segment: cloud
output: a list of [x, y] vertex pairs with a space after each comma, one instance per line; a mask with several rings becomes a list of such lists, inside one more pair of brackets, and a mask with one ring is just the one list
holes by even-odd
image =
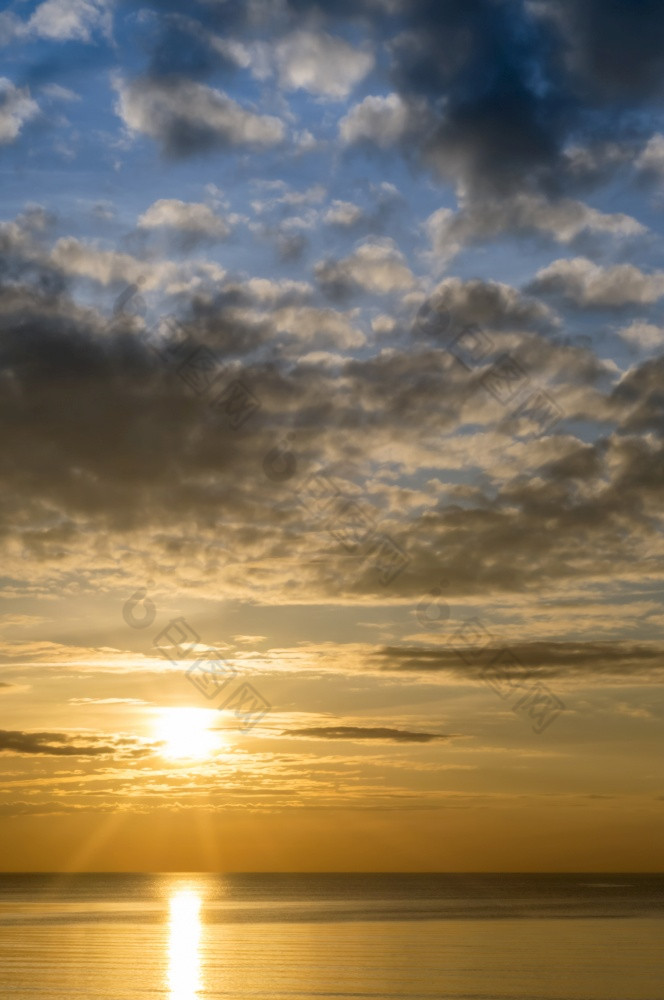
[[339, 226], [345, 228], [355, 226], [363, 217], [363, 211], [359, 206], [351, 202], [339, 200], [334, 200], [328, 210], [323, 217], [323, 221], [331, 225]]
[[144, 280], [146, 288], [155, 287], [176, 275], [176, 267], [169, 262], [144, 263], [132, 255], [114, 250], [104, 250], [93, 244], [79, 240], [74, 237], [63, 237], [55, 242], [48, 261], [66, 275], [89, 278], [103, 285], [119, 282], [125, 282], [132, 285]]
[[[363, 141], [385, 148], [395, 145], [407, 158], [455, 184], [457, 191], [471, 201], [501, 198], [525, 192], [556, 200], [580, 185], [607, 178], [626, 161], [614, 151], [634, 139], [632, 122], [623, 114], [626, 103], [639, 104], [662, 94], [664, 59], [656, 40], [663, 13], [657, 0], [636, 5], [628, 0], [540, 0], [533, 2], [493, 3], [486, 0], [413, 0], [401, 6], [399, 32], [384, 39], [390, 54], [391, 94], [368, 97], [349, 111], [340, 124], [340, 138], [346, 145]], [[568, 154], [571, 145], [591, 132], [595, 148], [614, 146], [600, 171], [583, 169]]]
[[34, 118], [39, 112], [39, 105], [30, 97], [28, 88], [17, 88], [7, 77], [0, 77], [0, 145], [6, 145], [15, 141], [18, 137], [24, 124]]
[[349, 145], [364, 141], [368, 141], [382, 148], [393, 146], [403, 138], [412, 125], [411, 110], [398, 94], [394, 93], [385, 96], [368, 96], [360, 103], [352, 108], [339, 122], [339, 133], [342, 143]]
[[338, 726], [334, 727], [314, 727], [283, 731], [282, 735], [313, 739], [348, 740], [354, 741], [373, 740], [384, 742], [411, 743], [428, 743], [436, 741], [446, 741], [452, 738], [452, 735], [374, 727]]
[[372, 330], [379, 335], [391, 333], [395, 328], [396, 322], [394, 318], [385, 314], [380, 314], [374, 317], [371, 321]]
[[538, 195], [522, 193], [509, 198], [471, 201], [457, 212], [444, 208], [438, 210], [427, 219], [425, 224], [435, 253], [445, 261], [451, 259], [465, 246], [480, 243], [504, 235], [513, 236], [542, 234], [550, 236], [559, 243], [570, 244], [585, 234], [607, 235], [618, 238], [636, 237], [646, 234], [647, 228], [631, 217], [622, 213], [606, 214], [573, 199], [548, 200]]
[[664, 135], [657, 133], [651, 137], [636, 161], [636, 167], [645, 172], [653, 175], [659, 179], [664, 178]]
[[[661, 391], [661, 381], [664, 374], [664, 357], [660, 355], [630, 369], [613, 389], [610, 400], [613, 407], [617, 407], [621, 417], [621, 430], [625, 436], [616, 445], [616, 455], [614, 459], [614, 473], [618, 486], [626, 491], [626, 495], [632, 495], [639, 487], [644, 493], [644, 501], [653, 493], [658, 493], [661, 487], [660, 468], [652, 463], [658, 462], [664, 436], [664, 404]], [[634, 439], [628, 436], [635, 433], [650, 435], [647, 440]]]
[[97, 244], [72, 237], [63, 237], [56, 241], [49, 254], [43, 257], [44, 265], [55, 269], [62, 276], [89, 279], [105, 286], [122, 283], [126, 285], [141, 287], [146, 291], [161, 288], [171, 293], [181, 292], [192, 287], [217, 283], [224, 277], [225, 272], [218, 264], [202, 259], [190, 258], [178, 264], [169, 260], [142, 260], [128, 253], [100, 248]]
[[[465, 281], [456, 277], [444, 278], [431, 292], [428, 301], [433, 310], [431, 319], [416, 320], [414, 333], [430, 333], [439, 344], [465, 325], [474, 323], [492, 328], [505, 329], [515, 328], [541, 330], [550, 330], [559, 324], [556, 314], [542, 302], [524, 295], [511, 286], [500, 282], [475, 279]], [[423, 310], [423, 316], [428, 317], [428, 313]]]
[[338, 260], [321, 261], [315, 265], [316, 278], [321, 286], [333, 296], [344, 296], [359, 288], [372, 293], [383, 294], [407, 290], [415, 286], [415, 279], [403, 256], [391, 239], [386, 238], [379, 241], [367, 241], [360, 246], [348, 257]]
[[98, 30], [110, 37], [112, 25], [112, 16], [108, 0], [45, 0], [37, 6], [28, 20], [24, 22], [10, 12], [0, 13], [0, 45], [7, 45], [14, 41], [28, 41], [34, 38], [39, 38], [54, 42], [78, 41], [87, 43], [91, 42], [93, 33]]
[[626, 342], [641, 349], [648, 350], [656, 350], [664, 348], [664, 328], [651, 324], [639, 321], [636, 321], [628, 326], [618, 331], [619, 336]]
[[563, 152], [565, 163], [572, 183], [579, 181], [593, 186], [605, 180], [609, 180], [614, 169], [633, 164], [635, 156], [634, 140], [627, 136], [622, 137], [622, 142], [616, 142], [607, 137], [584, 136], [584, 143], [573, 142], [566, 146]]
[[42, 89], [42, 93], [53, 100], [69, 102], [77, 102], [81, 101], [81, 96], [68, 88], [62, 86], [58, 84], [54, 83], [45, 85]]
[[545, 0], [531, 7], [537, 15], [548, 19], [560, 31], [569, 72], [579, 78], [585, 88], [592, 87], [592, 96], [598, 102], [641, 99], [661, 95], [664, 88], [664, 54], [660, 42], [664, 26], [664, 10], [658, 0], [642, 0], [638, 4], [625, 0]]
[[[474, 627], [466, 631], [462, 628], [449, 633], [445, 642], [434, 648], [420, 646], [382, 647], [372, 655], [382, 670], [422, 673], [450, 672], [458, 677], [474, 680], [494, 676], [491, 671], [493, 660], [502, 680], [516, 682], [553, 680], [557, 678], [575, 680], [582, 685], [597, 678], [620, 679], [627, 685], [631, 682], [658, 683], [662, 676], [662, 644], [658, 642], [600, 641], [559, 642], [543, 641], [510, 643], [509, 648], [492, 643], [488, 632]], [[474, 648], [464, 643], [463, 636], [483, 644]]]
[[146, 134], [157, 141], [168, 156], [183, 157], [217, 148], [245, 147], [263, 149], [279, 144], [285, 137], [284, 123], [275, 116], [257, 114], [247, 110], [221, 91], [183, 78], [169, 78], [153, 79], [146, 78], [127, 83], [117, 80], [115, 85], [118, 92], [117, 112], [130, 130]]
[[147, 747], [141, 746], [138, 741], [117, 737], [111, 743], [104, 737], [75, 736], [54, 732], [32, 732], [0, 730], [0, 751], [20, 755], [63, 756], [80, 757], [114, 756], [114, 755], [135, 757], [147, 755], [150, 751]]
[[304, 205], [312, 205], [322, 202], [326, 195], [326, 188], [321, 184], [316, 183], [303, 190], [284, 190], [285, 185], [276, 189], [283, 192], [267, 200], [256, 199], [250, 204], [255, 212], [261, 215], [276, 209], [283, 210], [284, 206], [290, 207]]
[[224, 240], [230, 235], [231, 229], [228, 223], [214, 212], [208, 205], [202, 203], [186, 202], [176, 199], [160, 199], [152, 204], [138, 219], [139, 227], [149, 229], [164, 227], [179, 230], [184, 233], [212, 240]]
[[559, 259], [539, 271], [530, 286], [530, 291], [560, 294], [582, 308], [595, 307], [618, 307], [630, 304], [653, 304], [664, 296], [664, 272], [660, 271], [645, 275], [637, 266], [625, 264], [603, 267], [585, 258]]
[[275, 330], [282, 334], [287, 333], [297, 339], [307, 341], [311, 346], [330, 347], [341, 349], [357, 348], [363, 345], [366, 339], [363, 333], [352, 324], [352, 318], [335, 310], [310, 307], [285, 306], [272, 312], [272, 320]]
[[278, 41], [274, 47], [274, 54], [280, 86], [289, 90], [302, 89], [329, 98], [344, 99], [373, 67], [374, 59], [371, 53], [357, 49], [341, 38], [327, 34], [301, 30]]
[[46, 0], [37, 7], [27, 23], [26, 30], [43, 38], [59, 41], [75, 40], [89, 42], [93, 31], [99, 29], [109, 32], [110, 26], [110, 14], [107, 0]]
[[[492, 356], [474, 373], [460, 365], [439, 340], [405, 336], [413, 305], [394, 304], [395, 339], [366, 344], [363, 312], [316, 305], [315, 290], [302, 282], [221, 276], [187, 286], [194, 262], [144, 261], [62, 237], [50, 252], [22, 222], [0, 226], [7, 268], [0, 291], [3, 332], [0, 361], [5, 394], [0, 396], [7, 488], [0, 505], [0, 539], [6, 573], [17, 585], [41, 588], [76, 573], [90, 580], [107, 572], [159, 580], [166, 588], [243, 599], [372, 600], [384, 590], [370, 562], [350, 559], [342, 544], [297, 501], [313, 462], [345, 471], [341, 481], [362, 491], [375, 521], [408, 554], [409, 565], [390, 585], [390, 599], [416, 602], [444, 577], [459, 597], [488, 600], [488, 595], [529, 593], [545, 578], [550, 592], [578, 591], [611, 568], [612, 580], [633, 579], [633, 547], [651, 545], [661, 511], [661, 367], [641, 364], [625, 377], [587, 352], [549, 342], [558, 319], [546, 305], [503, 283], [443, 279], [431, 299], [464, 323], [479, 323], [490, 332]], [[69, 299], [68, 284], [84, 274], [108, 286], [116, 280], [146, 278], [142, 289], [177, 286], [181, 337], [213, 355], [216, 383], [200, 392], [150, 349], [140, 323], [102, 315]], [[528, 392], [541, 380], [570, 421], [532, 441], [481, 384], [487, 368], [506, 350], [529, 372]], [[338, 280], [345, 288], [393, 288], [392, 263], [407, 287], [414, 278], [393, 243], [369, 241], [343, 260]], [[240, 380], [261, 404], [241, 432], [211, 402], [228, 384]], [[294, 434], [297, 475], [276, 501], [264, 460], [287, 434]], [[584, 445], [573, 433], [573, 420], [602, 421], [602, 438]], [[393, 448], [395, 475], [386, 476], [379, 462]], [[645, 429], [653, 438], [630, 440]], [[41, 269], [52, 279], [44, 290]]]
[[567, 129], [574, 127], [575, 107], [556, 78], [555, 48], [534, 19], [529, 5], [457, 0], [436, 4], [426, 0], [415, 0], [406, 8], [403, 31], [392, 43], [392, 78], [402, 101], [411, 104], [426, 102], [431, 120], [411, 141], [423, 162], [473, 195], [521, 190], [525, 185], [535, 187], [548, 182], [560, 164], [560, 153]]

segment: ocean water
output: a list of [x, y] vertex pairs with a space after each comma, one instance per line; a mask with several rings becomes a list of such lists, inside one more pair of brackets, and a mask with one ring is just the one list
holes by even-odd
[[664, 875], [132, 875], [32, 875], [0, 875], [0, 997], [4, 1000], [206, 1000], [210, 998], [304, 1000], [437, 998], [441, 1000], [662, 1000], [664, 996]]

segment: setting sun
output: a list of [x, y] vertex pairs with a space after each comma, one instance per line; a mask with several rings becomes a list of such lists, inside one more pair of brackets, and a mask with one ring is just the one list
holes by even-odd
[[154, 725], [155, 736], [163, 745], [163, 755], [171, 759], [202, 759], [212, 755], [219, 747], [219, 735], [210, 729], [217, 714], [211, 710], [192, 708], [169, 708], [161, 709]]

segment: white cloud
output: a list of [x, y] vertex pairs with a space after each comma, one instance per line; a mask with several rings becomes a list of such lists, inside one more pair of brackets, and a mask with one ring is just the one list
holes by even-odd
[[532, 286], [534, 290], [559, 293], [581, 306], [615, 307], [627, 304], [652, 304], [664, 296], [664, 272], [660, 271], [648, 275], [632, 265], [623, 264], [605, 268], [595, 264], [586, 258], [560, 259], [538, 272]]
[[373, 331], [378, 334], [388, 334], [392, 332], [397, 324], [394, 318], [385, 314], [381, 314], [371, 319], [371, 326]]
[[288, 90], [303, 89], [313, 94], [339, 99], [345, 98], [374, 66], [373, 54], [355, 48], [341, 38], [322, 33], [299, 31], [281, 40], [276, 44], [274, 52], [279, 83], [283, 88]]
[[288, 333], [311, 344], [332, 347], [342, 350], [363, 346], [365, 339], [364, 334], [352, 324], [348, 314], [329, 309], [306, 307], [285, 307], [271, 312], [271, 319], [277, 332], [281, 334]]
[[250, 49], [241, 42], [233, 39], [224, 38], [220, 36], [213, 36], [210, 40], [211, 47], [217, 51], [224, 58], [235, 64], [239, 68], [246, 69], [251, 66], [252, 58]]
[[300, 153], [307, 153], [322, 148], [322, 143], [307, 129], [293, 132], [293, 141], [295, 146]]
[[[243, 282], [241, 286], [237, 286], [239, 291], [246, 289], [252, 297], [265, 306], [273, 307], [285, 299], [292, 299], [300, 301], [309, 297], [313, 290], [311, 285], [305, 282], [282, 279], [278, 281], [254, 277]], [[234, 288], [230, 284], [228, 288]]]
[[320, 184], [315, 184], [302, 191], [297, 191], [287, 192], [275, 199], [275, 203], [281, 203], [289, 205], [312, 204], [321, 202], [325, 197], [327, 192], [324, 186]]
[[10, 80], [4, 77], [0, 77], [0, 144], [8, 144], [12, 142], [18, 137], [24, 123], [35, 117], [39, 111], [39, 106], [29, 95], [29, 88], [16, 88]]
[[379, 242], [366, 243], [359, 247], [347, 260], [354, 271], [355, 281], [368, 290], [378, 292], [388, 292], [394, 290], [402, 290], [413, 287], [415, 279], [403, 256], [391, 239], [386, 239]]
[[189, 232], [203, 235], [211, 238], [224, 239], [230, 234], [230, 228], [226, 221], [218, 215], [206, 204], [186, 202], [176, 199], [160, 199], [154, 203], [139, 217], [138, 222], [139, 227], [146, 228], [170, 227]]
[[[277, 189], [283, 192], [272, 198], [263, 200], [255, 199], [250, 204], [255, 214], [261, 215], [274, 210], [283, 206], [305, 206], [317, 204], [323, 201], [327, 195], [326, 188], [320, 184], [315, 184], [304, 190], [296, 191]], [[314, 212], [313, 220], [318, 217]]]
[[563, 152], [569, 168], [572, 173], [579, 175], [597, 174], [609, 167], [619, 165], [634, 157], [628, 144], [612, 142], [596, 143], [589, 146], [575, 145], [568, 146]]
[[351, 226], [358, 222], [362, 217], [363, 213], [361, 208], [357, 205], [353, 203], [339, 200], [334, 200], [324, 217], [324, 221], [329, 224], [345, 227]]
[[73, 237], [63, 237], [56, 242], [51, 253], [51, 262], [64, 273], [72, 276], [88, 278], [105, 285], [121, 281], [132, 285], [140, 280], [146, 290], [156, 287], [169, 277], [174, 276], [176, 272], [175, 266], [168, 262], [148, 264], [128, 254], [110, 250], [103, 250], [92, 244], [81, 241]]
[[363, 140], [369, 140], [384, 148], [397, 143], [406, 132], [409, 122], [409, 109], [398, 94], [394, 93], [384, 96], [369, 96], [352, 108], [339, 122], [339, 132], [341, 140], [348, 145]]
[[151, 291], [160, 288], [170, 295], [194, 292], [204, 287], [217, 285], [225, 277], [226, 271], [215, 262], [190, 258], [180, 264], [169, 260], [153, 261], [141, 260], [127, 253], [102, 249], [94, 243], [81, 241], [73, 237], [63, 237], [56, 242], [49, 256], [49, 262], [62, 272], [75, 278], [85, 278], [106, 286], [116, 283], [140, 284], [142, 291]]
[[619, 331], [619, 335], [624, 341], [644, 350], [661, 349], [664, 345], [664, 329], [655, 325], [637, 321]]
[[91, 32], [97, 29], [110, 31], [110, 16], [106, 0], [45, 0], [36, 9], [26, 25], [27, 32], [37, 34], [38, 36], [59, 41], [71, 40], [90, 41]]
[[415, 285], [415, 279], [403, 256], [391, 239], [386, 238], [382, 240], [364, 243], [348, 257], [337, 261], [320, 261], [314, 269], [320, 283], [332, 290], [345, 291], [355, 286], [374, 293], [381, 294], [409, 289]]
[[664, 135], [657, 133], [651, 137], [644, 149], [636, 161], [636, 166], [641, 170], [656, 174], [664, 179]]

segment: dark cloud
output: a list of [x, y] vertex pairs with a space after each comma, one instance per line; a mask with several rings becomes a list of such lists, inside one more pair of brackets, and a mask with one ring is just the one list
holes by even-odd
[[582, 481], [587, 480], [591, 481], [600, 476], [603, 470], [603, 460], [607, 449], [601, 445], [582, 445], [568, 452], [563, 458], [541, 466], [540, 473], [548, 479]]
[[285, 262], [294, 262], [302, 259], [308, 246], [308, 240], [302, 233], [281, 233], [277, 236], [276, 243], [277, 253], [280, 261]]
[[389, 646], [377, 650], [373, 658], [383, 670], [422, 673], [447, 672], [474, 680], [482, 679], [495, 663], [502, 678], [514, 681], [544, 681], [559, 677], [589, 682], [599, 677], [610, 679], [618, 677], [636, 683], [646, 680], [656, 683], [662, 676], [662, 644], [622, 641], [586, 642], [515, 642], [502, 646], [497, 644], [490, 628], [484, 629], [474, 618], [472, 628], [465, 629], [462, 624], [446, 629], [444, 637], [436, 648], [421, 646]]
[[138, 746], [137, 741], [117, 738], [110, 743], [106, 737], [92, 737], [50, 732], [32, 732], [0, 730], [0, 752], [5, 752], [22, 755], [89, 757], [114, 756], [143, 756], [151, 752], [148, 748]]
[[13, 296], [20, 297], [20, 289], [14, 286], [18, 284], [26, 284], [41, 298], [55, 300], [67, 290], [69, 284], [67, 277], [38, 253], [29, 230], [30, 217], [22, 224], [0, 223], [0, 285], [5, 302]]
[[436, 115], [430, 131], [420, 137], [420, 152], [424, 159], [475, 191], [497, 190], [506, 191], [525, 184], [552, 186], [563, 142], [576, 117], [575, 103], [556, 79], [556, 59], [545, 27], [530, 15], [528, 7], [522, 2], [493, 3], [487, 0], [417, 0], [408, 6], [403, 33], [393, 42], [394, 76], [398, 91], [408, 100], [425, 98]]
[[610, 100], [623, 101], [664, 96], [664, 6], [657, 0], [545, 0], [541, 9], [561, 31], [570, 68], [590, 91], [593, 100], [600, 103]]
[[[82, 258], [87, 271], [107, 280], [108, 260], [90, 247], [75, 258], [33, 246], [18, 226], [5, 228], [5, 260], [11, 274], [0, 287], [3, 334], [0, 344], [0, 466], [7, 488], [0, 503], [0, 536], [47, 568], [109, 560], [106, 533], [140, 547], [165, 573], [190, 558], [199, 568], [199, 586], [214, 586], [231, 552], [237, 553], [232, 586], [246, 588], [259, 579], [242, 568], [250, 552], [269, 586], [268, 565], [290, 591], [364, 596], [384, 592], [369, 563], [352, 563], [334, 532], [327, 532], [296, 498], [309, 470], [316, 465], [344, 468], [345, 489], [363, 492], [375, 522], [407, 552], [409, 565], [391, 584], [391, 594], [417, 600], [442, 578], [450, 580], [455, 595], [485, 595], [551, 587], [611, 572], [631, 574], [635, 551], [657, 535], [662, 491], [662, 361], [648, 361], [617, 382], [591, 352], [559, 347], [547, 340], [556, 316], [539, 302], [504, 284], [445, 278], [431, 299], [458, 322], [478, 322], [490, 331], [491, 358], [471, 372], [433, 335], [348, 357], [313, 354], [359, 344], [346, 313], [313, 307], [313, 290], [304, 282], [222, 279], [179, 295], [182, 319], [175, 325], [188, 352], [207, 351], [217, 365], [218, 389], [191, 388], [177, 369], [149, 349], [140, 317], [117, 315], [111, 324], [90, 308], [77, 307], [66, 293], [46, 294], [30, 265], [46, 270], [67, 289], [74, 278], [61, 269]], [[603, 420], [602, 439], [584, 446], [561, 424], [547, 439], [514, 443], [515, 423], [481, 385], [487, 367], [508, 349], [531, 376], [553, 382], [566, 419]], [[412, 449], [421, 468], [431, 461], [431, 485], [426, 489], [374, 479], [373, 457], [392, 443]], [[363, 245], [353, 257], [364, 282], [409, 281], [409, 273], [391, 244]], [[285, 432], [296, 434], [294, 474], [287, 493], [276, 494], [263, 462]], [[245, 426], [234, 427], [226, 411], [210, 405], [227, 385], [246, 384], [260, 404]], [[463, 472], [466, 486], [445, 482], [444, 469]], [[491, 447], [476, 443], [481, 432], [493, 435]], [[455, 432], [470, 428], [468, 436], [454, 441]], [[119, 262], [138, 271], [141, 262]], [[634, 438], [650, 430], [652, 441]]]
[[[626, 106], [661, 96], [664, 86], [664, 57], [661, 44], [664, 16], [659, 0], [547, 0], [534, 4], [519, 0], [416, 0], [393, 7], [378, 20], [378, 33], [391, 52], [392, 83], [408, 110], [399, 142], [402, 154], [429, 166], [458, 185], [466, 200], [531, 191], [554, 197], [607, 178], [621, 163], [612, 155], [590, 169], [569, 157], [568, 148], [582, 141], [599, 150], [622, 139], [632, 145], [641, 128], [634, 114], [625, 114]], [[331, 8], [341, 17], [349, 15], [343, 6]], [[370, 15], [369, 4], [357, 8]]]
[[647, 361], [628, 372], [613, 391], [611, 399], [615, 406], [625, 412], [623, 424], [624, 431], [628, 433], [654, 433], [660, 442], [664, 441], [664, 356]]
[[427, 743], [437, 741], [444, 741], [453, 737], [448, 734], [436, 734], [377, 727], [335, 726], [337, 727], [314, 727], [290, 730], [284, 731], [283, 735], [315, 739], [348, 740], [359, 741], [368, 740], [388, 741], [402, 743]]
[[285, 127], [280, 119], [272, 115], [262, 115], [245, 108], [222, 91], [182, 76], [138, 78], [128, 83], [118, 83], [118, 110], [128, 128], [147, 135], [156, 140], [168, 157], [181, 158], [218, 149], [248, 148], [256, 150], [263, 150], [281, 143], [285, 137]]
[[475, 324], [495, 329], [523, 329], [549, 331], [557, 327], [558, 321], [553, 312], [536, 299], [526, 297], [510, 286], [498, 282], [475, 279], [466, 281], [456, 278], [446, 278], [437, 287], [432, 295], [420, 309], [413, 327], [413, 335], [438, 344], [444, 343], [457, 334], [467, 325]]

